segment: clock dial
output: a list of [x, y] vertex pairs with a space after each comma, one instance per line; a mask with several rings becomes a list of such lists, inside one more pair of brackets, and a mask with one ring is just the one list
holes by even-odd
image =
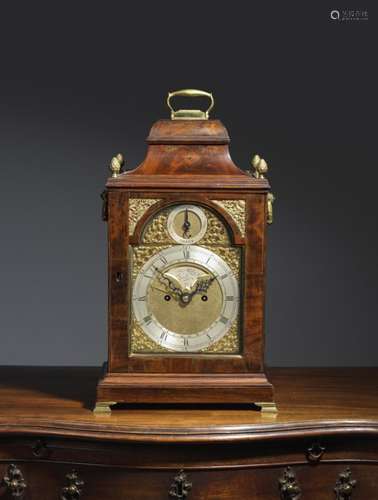
[[223, 337], [229, 330], [238, 313], [239, 305], [239, 296], [238, 283], [227, 263], [218, 255], [203, 247], [189, 245], [187, 246], [174, 246], [163, 250], [149, 259], [141, 269], [135, 280], [132, 297], [134, 313], [136, 320], [147, 336], [162, 347], [178, 352], [194, 352], [206, 348]]
[[192, 244], [198, 242], [203, 237], [206, 232], [207, 226], [207, 219], [205, 213], [200, 207], [193, 205], [179, 205], [170, 212], [167, 223], [169, 235], [170, 235], [172, 239], [181, 244]]

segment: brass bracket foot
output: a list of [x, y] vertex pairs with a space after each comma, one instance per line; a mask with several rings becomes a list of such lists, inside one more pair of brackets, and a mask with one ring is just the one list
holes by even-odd
[[255, 405], [259, 407], [262, 414], [263, 413], [274, 413], [272, 414], [278, 413], [278, 409], [275, 403], [276, 402], [255, 402]]
[[117, 402], [111, 401], [108, 401], [104, 402], [96, 402], [96, 404], [93, 410], [93, 413], [96, 414], [111, 414], [111, 406], [113, 406], [117, 404]]

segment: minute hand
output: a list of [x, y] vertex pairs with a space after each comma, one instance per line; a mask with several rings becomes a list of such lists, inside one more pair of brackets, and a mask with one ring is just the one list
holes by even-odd
[[197, 281], [195, 290], [192, 292], [192, 296], [193, 295], [198, 292], [206, 292], [210, 286], [211, 284], [216, 278], [214, 275], [213, 277], [209, 277], [206, 279], [201, 278]]

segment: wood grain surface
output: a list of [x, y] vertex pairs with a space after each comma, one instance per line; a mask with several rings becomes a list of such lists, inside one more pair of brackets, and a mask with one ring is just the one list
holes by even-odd
[[0, 435], [20, 434], [65, 436], [118, 441], [161, 442], [243, 442], [320, 435], [378, 435], [378, 368], [318, 369], [268, 369], [269, 379], [274, 383], [279, 413], [275, 416], [261, 414], [250, 406], [227, 407], [220, 405], [200, 407], [193, 406], [131, 405], [115, 409], [110, 416], [93, 415], [91, 410], [95, 396], [96, 385], [100, 372], [100, 368], [1, 367], [0, 372]]

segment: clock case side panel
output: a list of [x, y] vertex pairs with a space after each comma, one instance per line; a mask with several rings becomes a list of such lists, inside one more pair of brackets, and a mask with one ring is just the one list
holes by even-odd
[[266, 273], [266, 194], [248, 194], [247, 199], [246, 230], [246, 245], [244, 275], [244, 286], [243, 297], [245, 314], [244, 315], [244, 338], [243, 352], [247, 365], [248, 371], [257, 372], [264, 372], [264, 360], [265, 334], [264, 330]]
[[109, 372], [113, 372], [122, 371], [124, 364], [124, 353], [128, 351], [129, 311], [129, 302], [128, 298], [129, 284], [129, 269], [128, 238], [129, 232], [128, 223], [129, 201], [129, 192], [122, 190], [109, 190], [108, 193], [108, 359], [107, 368]]
[[[133, 192], [118, 190], [109, 190], [109, 359], [107, 372], [98, 385], [97, 401], [168, 403], [172, 402], [193, 403], [249, 403], [253, 401], [273, 401], [273, 389], [263, 371], [263, 321], [265, 254], [265, 193], [229, 192], [198, 193], [156, 192]], [[243, 297], [243, 351], [241, 355], [191, 357], [190, 355], [169, 356], [129, 355], [128, 325], [130, 314], [128, 309], [129, 279], [129, 269], [128, 245], [141, 230], [138, 226], [129, 242], [128, 225], [128, 200], [130, 196], [161, 199], [159, 205], [148, 211], [145, 217], [164, 206], [174, 203], [189, 202], [198, 203], [213, 209], [222, 215], [222, 210], [209, 201], [217, 199], [246, 199], [246, 236], [245, 241], [234, 227], [234, 243], [245, 244], [245, 279]], [[121, 281], [118, 273], [122, 273]]]

